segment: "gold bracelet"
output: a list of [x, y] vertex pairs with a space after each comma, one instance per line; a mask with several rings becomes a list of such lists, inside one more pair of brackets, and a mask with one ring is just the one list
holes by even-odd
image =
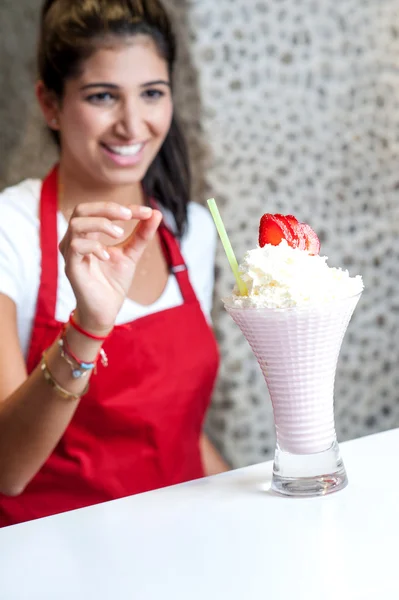
[[40, 365], [41, 370], [46, 381], [58, 394], [60, 396], [65, 399], [78, 401], [83, 395], [85, 395], [89, 388], [89, 382], [84, 389], [80, 394], [76, 394], [68, 391], [59, 385], [52, 375], [48, 368], [46, 360], [46, 355], [47, 354], [43, 353]]

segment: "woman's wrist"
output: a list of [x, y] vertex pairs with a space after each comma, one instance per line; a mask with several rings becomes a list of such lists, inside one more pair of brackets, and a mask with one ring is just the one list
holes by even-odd
[[64, 335], [68, 346], [71, 350], [73, 354], [83, 361], [88, 362], [94, 361], [98, 355], [104, 342], [103, 340], [93, 339], [75, 329], [69, 322], [65, 327]]
[[113, 329], [114, 323], [111, 324], [94, 322], [94, 320], [84, 316], [77, 306], [71, 315], [70, 321], [69, 325], [73, 327], [77, 331], [83, 335], [92, 339], [99, 341], [104, 341], [109, 336]]
[[103, 340], [94, 339], [79, 331], [68, 322], [60, 335], [51, 347], [47, 349], [44, 360], [41, 364], [41, 369], [47, 381], [53, 384], [54, 388], [73, 398], [78, 398], [87, 391], [88, 386], [87, 382], [95, 371], [99, 362], [105, 368], [108, 363], [106, 355], [102, 348]]

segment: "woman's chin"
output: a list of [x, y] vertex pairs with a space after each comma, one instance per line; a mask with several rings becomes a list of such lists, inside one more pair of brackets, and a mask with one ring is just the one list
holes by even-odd
[[142, 166], [135, 166], [137, 167], [123, 168], [98, 167], [95, 171], [97, 181], [106, 185], [116, 186], [114, 185], [132, 185], [140, 183], [145, 176], [147, 169]]

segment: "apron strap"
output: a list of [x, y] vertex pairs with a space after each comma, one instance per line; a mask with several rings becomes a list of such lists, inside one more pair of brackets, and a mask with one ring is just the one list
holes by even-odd
[[57, 295], [58, 267], [58, 239], [57, 216], [58, 178], [58, 165], [56, 165], [45, 179], [42, 185], [39, 216], [41, 259], [41, 273], [36, 313], [36, 317], [54, 320], [55, 316]]
[[163, 221], [159, 228], [159, 233], [161, 244], [170, 272], [175, 276], [181, 292], [184, 302], [190, 303], [198, 300], [197, 299], [189, 278], [188, 268], [182, 255], [177, 241], [174, 235], [167, 227]]
[[57, 207], [57, 194], [58, 166], [55, 166], [42, 183], [39, 211], [39, 237], [41, 252], [41, 270], [35, 316], [32, 328], [27, 361], [27, 369], [30, 374], [38, 363], [45, 344], [47, 328], [42, 327], [45, 322], [49, 328], [55, 322], [55, 316], [57, 293], [58, 265]]

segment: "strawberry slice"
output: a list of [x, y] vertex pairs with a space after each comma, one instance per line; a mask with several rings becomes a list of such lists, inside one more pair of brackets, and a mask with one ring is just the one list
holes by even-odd
[[320, 250], [320, 242], [318, 237], [314, 230], [307, 224], [301, 224], [301, 227], [306, 238], [306, 249], [310, 255], [318, 255]]
[[298, 221], [295, 216], [291, 215], [285, 215], [285, 218], [294, 230], [295, 230], [299, 222]]
[[289, 245], [293, 245], [297, 237], [293, 227], [287, 217], [281, 214], [274, 214], [273, 216], [274, 218], [280, 226], [284, 234], [286, 240]]
[[284, 239], [292, 247], [301, 250], [307, 250], [309, 254], [314, 255], [318, 254], [320, 249], [320, 242], [315, 232], [309, 225], [301, 223], [292, 215], [286, 215], [265, 213], [261, 218], [259, 230], [259, 246], [262, 247], [268, 244], [278, 246]]
[[267, 213], [262, 216], [260, 223], [259, 232], [259, 246], [262, 247], [269, 244], [276, 246], [285, 238], [284, 232], [282, 226], [275, 218], [272, 214]]
[[296, 233], [297, 237], [297, 242], [295, 247], [301, 250], [306, 250], [306, 246], [307, 240], [305, 233], [302, 226], [302, 223], [298, 222], [295, 228]]
[[301, 225], [294, 215], [286, 215], [285, 218], [291, 226], [293, 233], [293, 240], [292, 247], [297, 248], [301, 250], [306, 250], [306, 237], [302, 229]]

